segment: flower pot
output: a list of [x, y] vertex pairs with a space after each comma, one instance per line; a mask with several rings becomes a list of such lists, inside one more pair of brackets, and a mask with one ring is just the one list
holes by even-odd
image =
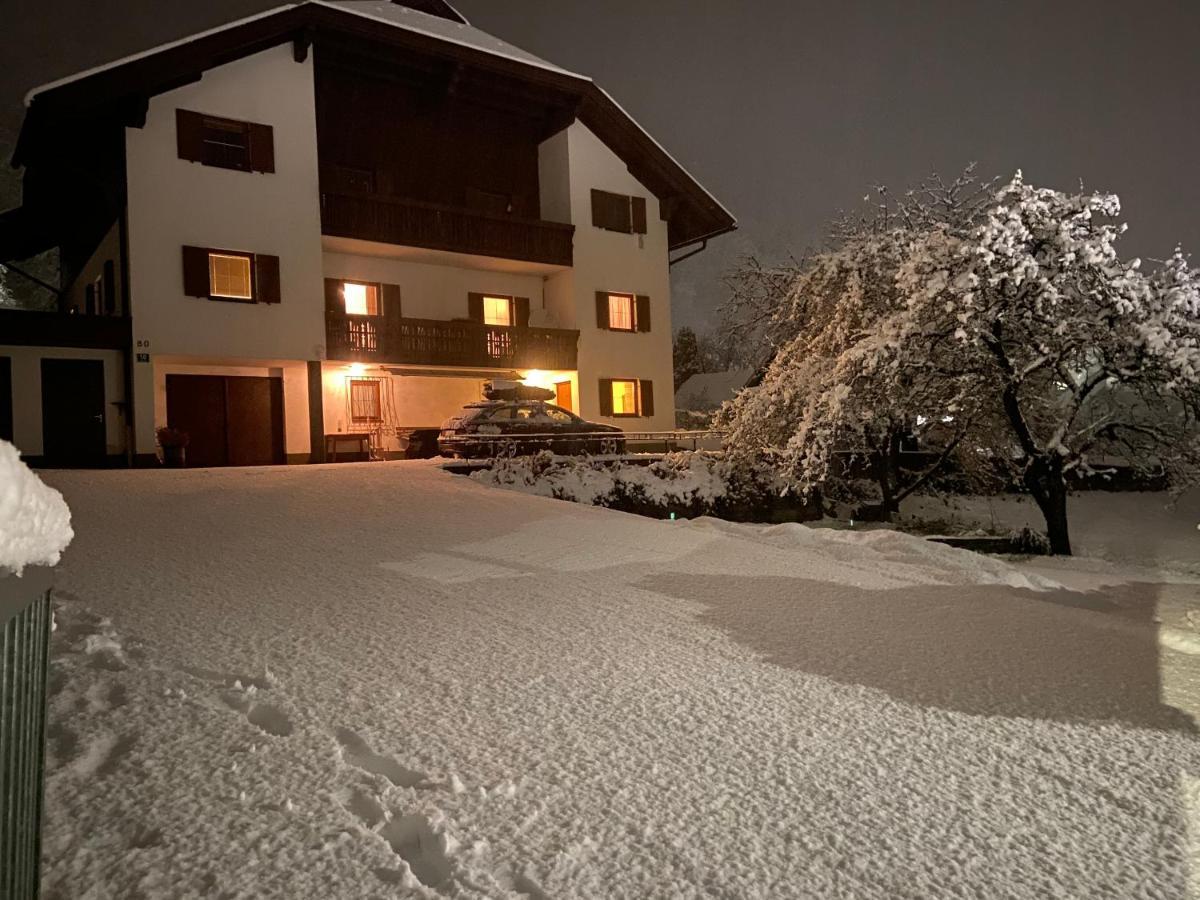
[[186, 448], [181, 446], [163, 447], [163, 463], [165, 467], [174, 468], [183, 468], [186, 464]]

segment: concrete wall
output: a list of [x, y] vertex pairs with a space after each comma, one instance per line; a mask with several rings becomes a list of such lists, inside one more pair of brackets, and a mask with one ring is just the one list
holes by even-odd
[[[543, 215], [569, 213], [575, 226], [573, 270], [549, 277], [546, 288], [546, 306], [553, 311], [569, 305], [573, 321], [564, 327], [579, 328], [579, 414], [591, 420], [605, 421], [628, 430], [667, 430], [674, 429], [672, 344], [667, 224], [661, 219], [658, 199], [630, 174], [625, 164], [586, 127], [577, 122], [542, 145]], [[651, 418], [602, 419], [599, 415], [599, 382], [601, 378], [632, 378], [654, 381], [655, 415]], [[647, 235], [624, 234], [597, 229], [591, 222], [591, 193], [592, 188], [647, 198]], [[596, 328], [595, 297], [597, 290], [650, 296], [652, 330], [647, 333], [614, 332]], [[561, 196], [564, 174], [568, 190], [566, 199]], [[568, 149], [566, 160], [561, 152], [564, 140]]]
[[[298, 360], [318, 359], [325, 340], [315, 111], [311, 54], [305, 63], [295, 63], [289, 43], [206, 72], [200, 81], [152, 98], [144, 129], [126, 129], [130, 255], [131, 306], [136, 349], [155, 355]], [[186, 245], [279, 255], [282, 303], [275, 305], [234, 303], [184, 296], [181, 247]], [[275, 174], [244, 172], [202, 165], [177, 158], [176, 112], [178, 108], [270, 125], [274, 130]], [[135, 366], [135, 402], [139, 411], [154, 408], [153, 367]], [[154, 453], [154, 420], [148, 415], [137, 416], [137, 452]]]
[[24, 456], [41, 456], [43, 450], [41, 360], [48, 358], [101, 360], [104, 364], [106, 447], [108, 455], [124, 454], [126, 445], [126, 420], [121, 408], [114, 403], [124, 398], [124, 365], [121, 351], [13, 346], [0, 346], [0, 357], [11, 358], [13, 394], [13, 419], [14, 443]]

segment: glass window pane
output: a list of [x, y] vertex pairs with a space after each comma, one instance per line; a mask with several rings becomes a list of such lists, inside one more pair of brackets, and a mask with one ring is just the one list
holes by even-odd
[[376, 285], [372, 285], [349, 282], [344, 282], [343, 287], [343, 293], [345, 300], [345, 312], [350, 315], [379, 315], [378, 289]]
[[483, 300], [484, 306], [484, 323], [488, 325], [501, 326], [508, 326], [512, 325], [511, 308], [511, 299], [506, 297], [493, 297], [485, 296]]
[[210, 273], [210, 295], [215, 296], [242, 299], [252, 299], [251, 259], [247, 256], [236, 256], [211, 253], [209, 257]]
[[613, 395], [613, 411], [615, 415], [637, 415], [637, 387], [635, 381], [614, 381], [612, 385]]
[[608, 299], [609, 307], [609, 328], [616, 330], [633, 330], [633, 296], [626, 295], [610, 294]]

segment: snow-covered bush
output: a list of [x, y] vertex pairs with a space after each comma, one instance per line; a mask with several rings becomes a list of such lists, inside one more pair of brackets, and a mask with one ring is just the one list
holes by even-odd
[[474, 473], [471, 477], [492, 485], [558, 499], [611, 508], [654, 517], [680, 516], [689, 518], [708, 515], [738, 521], [771, 521], [819, 516], [817, 503], [805, 503], [787, 488], [772, 466], [747, 464], [718, 454], [695, 452], [674, 453], [648, 465], [589, 459], [585, 457], [556, 457], [545, 451], [532, 456], [496, 460], [492, 468]]
[[19, 574], [26, 565], [54, 565], [73, 537], [68, 506], [60, 493], [44, 484], [21, 460], [15, 446], [0, 439], [0, 576], [10, 571]]

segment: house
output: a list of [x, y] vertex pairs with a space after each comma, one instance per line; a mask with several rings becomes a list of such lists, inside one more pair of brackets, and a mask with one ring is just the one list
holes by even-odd
[[23, 206], [0, 214], [0, 263], [58, 248], [63, 272], [58, 313], [0, 312], [0, 436], [11, 437], [29, 460], [46, 464], [153, 463], [158, 427], [188, 432], [191, 465], [320, 462], [339, 435], [367, 437], [376, 454], [399, 451], [406, 429], [436, 426], [498, 376], [554, 389], [559, 403], [585, 417], [640, 432], [673, 428], [673, 411], [663, 395], [672, 385], [669, 257], [735, 228], [734, 218], [598, 85], [477, 30], [442, 1], [312, 0], [282, 6], [31, 90], [13, 164], [24, 167]]

